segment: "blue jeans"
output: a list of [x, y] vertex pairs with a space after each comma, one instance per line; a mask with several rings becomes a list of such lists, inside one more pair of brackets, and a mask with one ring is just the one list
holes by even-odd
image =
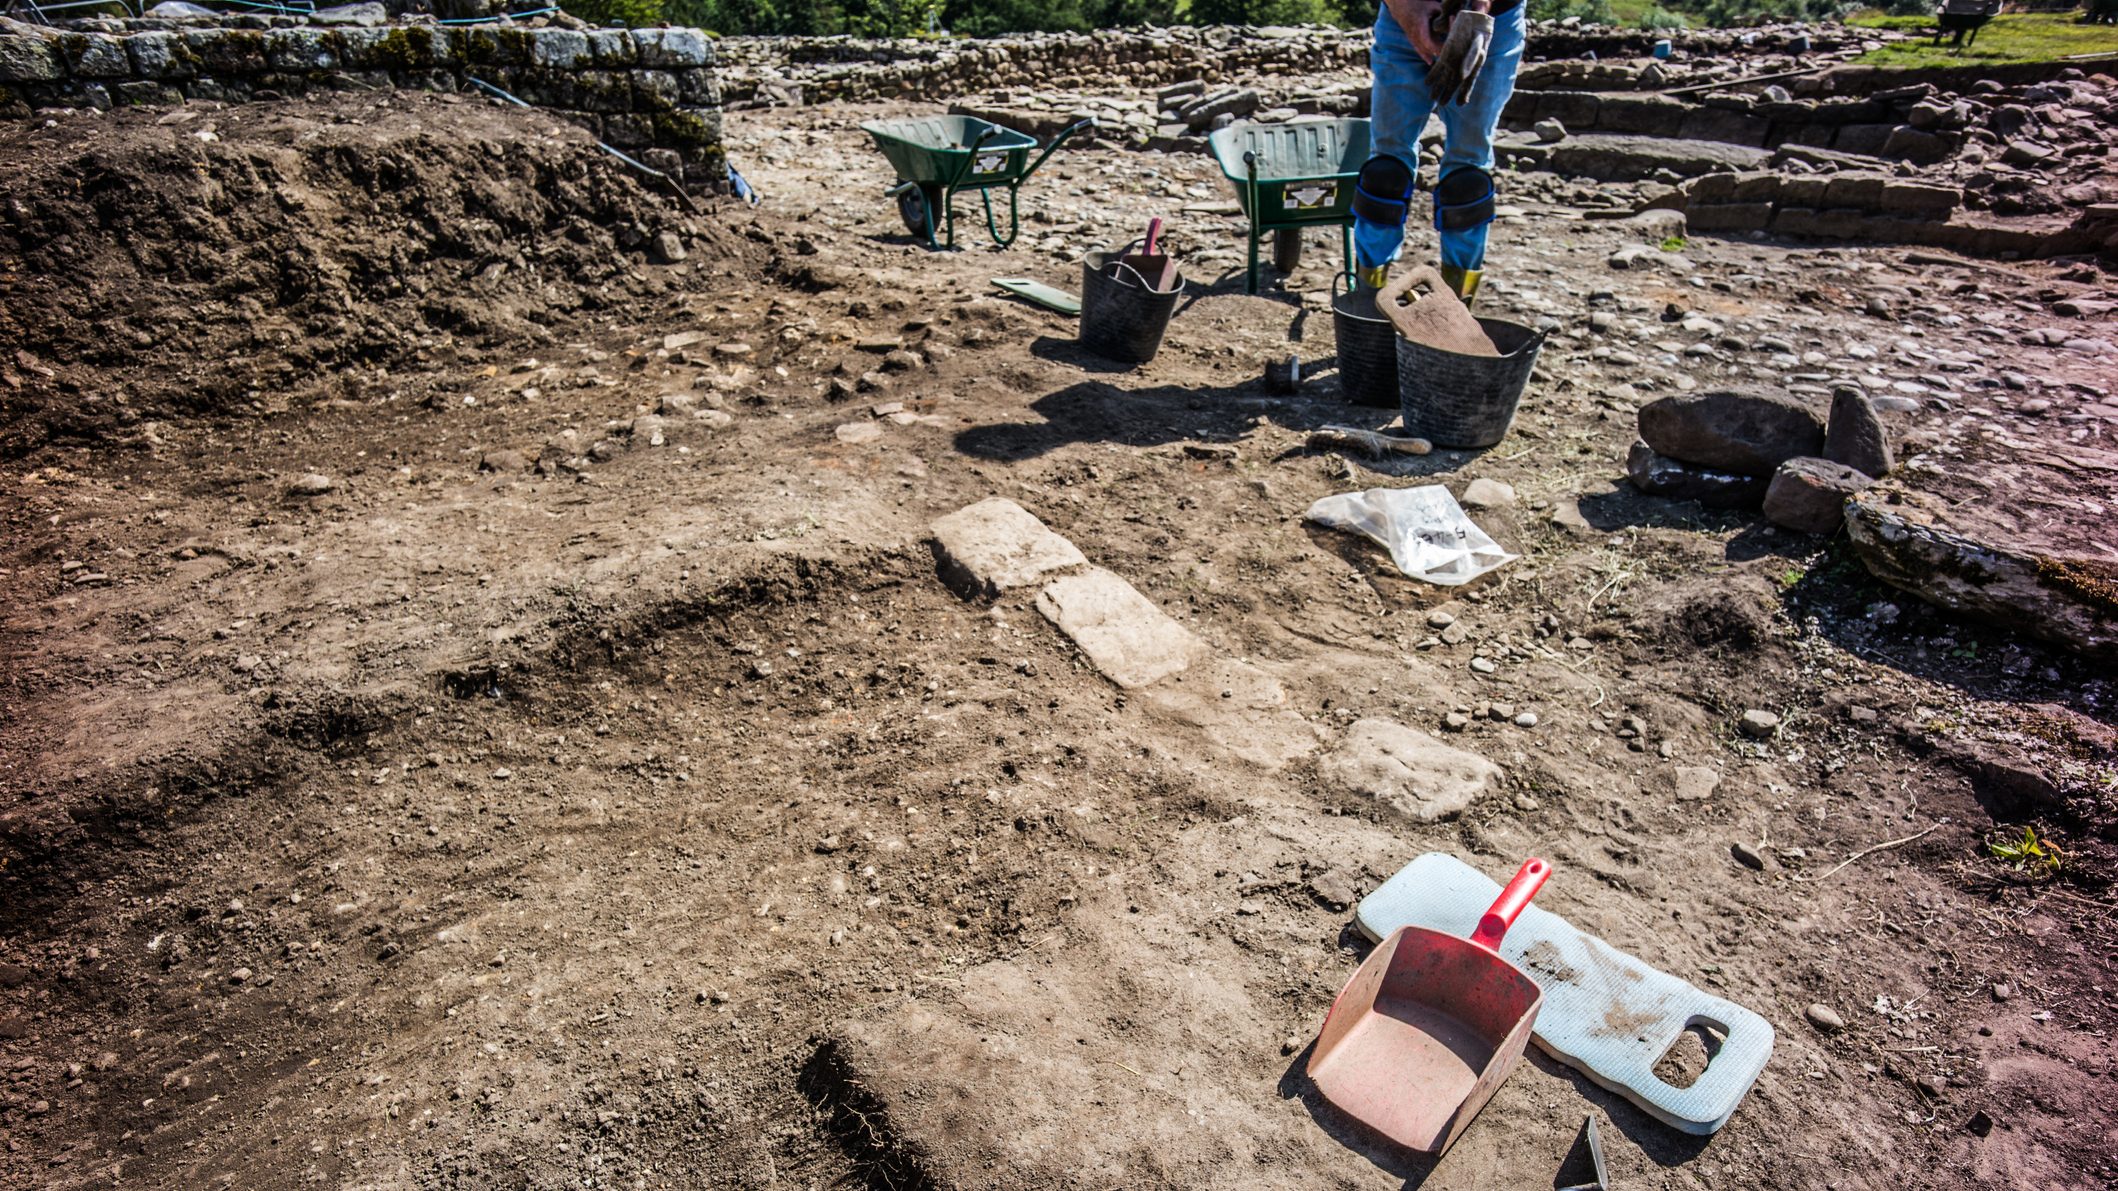
[[[1490, 172], [1494, 165], [1493, 138], [1506, 103], [1512, 94], [1525, 45], [1525, 4], [1494, 17], [1495, 28], [1488, 59], [1465, 102], [1438, 105], [1445, 136], [1440, 170], [1443, 175], [1463, 165]], [[1372, 135], [1375, 152], [1390, 154], [1417, 166], [1420, 135], [1437, 104], [1426, 88], [1427, 66], [1386, 7], [1375, 21], [1372, 59]], [[1440, 264], [1468, 270], [1482, 269], [1489, 224], [1440, 232]]]

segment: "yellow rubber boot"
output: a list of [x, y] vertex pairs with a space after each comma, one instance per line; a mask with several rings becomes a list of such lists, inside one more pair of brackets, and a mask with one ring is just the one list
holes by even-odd
[[1443, 265], [1439, 270], [1444, 282], [1466, 307], [1471, 306], [1482, 276], [1482, 270]]

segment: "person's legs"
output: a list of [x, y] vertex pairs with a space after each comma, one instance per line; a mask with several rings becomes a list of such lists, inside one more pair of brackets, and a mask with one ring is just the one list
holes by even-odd
[[[1425, 84], [1427, 66], [1388, 9], [1380, 9], [1374, 28], [1372, 54], [1371, 133], [1373, 154], [1395, 156], [1409, 171], [1417, 171], [1419, 139], [1434, 105]], [[1403, 243], [1403, 219], [1394, 226], [1357, 217], [1355, 225], [1356, 265], [1364, 272], [1385, 267], [1400, 255]]]
[[1464, 103], [1443, 105], [1439, 110], [1445, 133], [1444, 150], [1435, 189], [1441, 272], [1460, 296], [1468, 300], [1475, 290], [1484, 262], [1489, 225], [1493, 217], [1495, 192], [1492, 175], [1495, 159], [1492, 141], [1503, 111], [1513, 91], [1525, 43], [1524, 7], [1518, 6], [1495, 18], [1494, 35], [1487, 62]]

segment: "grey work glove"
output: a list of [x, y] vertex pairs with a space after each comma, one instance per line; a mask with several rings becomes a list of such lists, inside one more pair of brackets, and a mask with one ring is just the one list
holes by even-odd
[[1455, 14], [1439, 54], [1429, 66], [1426, 79], [1429, 95], [1438, 103], [1465, 102], [1487, 60], [1494, 33], [1494, 21], [1490, 14], [1466, 9]]

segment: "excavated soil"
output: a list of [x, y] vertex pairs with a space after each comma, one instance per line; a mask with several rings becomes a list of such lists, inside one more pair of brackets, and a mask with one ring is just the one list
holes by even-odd
[[[2073, 264], [1951, 264], [1896, 251], [1700, 239], [1665, 254], [1660, 233], [1581, 215], [1594, 188], [1517, 175], [1496, 233], [1489, 310], [1555, 328], [1513, 434], [1497, 448], [1381, 464], [1311, 449], [1311, 429], [1386, 419], [1336, 400], [1323, 248], [1264, 297], [1242, 295], [1224, 184], [1203, 157], [1069, 150], [1026, 188], [1027, 231], [1012, 250], [929, 254], [906, 241], [858, 123], [888, 105], [761, 111], [731, 122], [731, 152], [767, 202], [687, 213], [542, 116], [431, 97], [351, 98], [75, 117], [0, 134], [12, 186], [0, 246], [7, 338], [0, 640], [0, 1183], [52, 1187], [1545, 1186], [1586, 1115], [1601, 1119], [1615, 1186], [1665, 1188], [2108, 1187], [2118, 1176], [2110, 675], [2061, 651], [1931, 611], [1867, 578], [1846, 546], [1631, 492], [1621, 478], [1638, 402], [1689, 385], [1855, 372], [1917, 401], [1895, 425], [1909, 448], [1959, 416], [2110, 446], [2101, 362], [2063, 343], [2049, 301], [2090, 286]], [[1362, 953], [1345, 904], [1428, 850], [1501, 874], [1532, 852], [1556, 866], [1542, 903], [1621, 948], [1762, 1014], [1778, 1031], [1773, 1061], [1725, 1130], [1682, 1136], [1545, 1056], [1532, 1057], [1439, 1164], [1369, 1146], [1302, 1090], [1302, 1049]], [[1019, 595], [966, 601], [937, 578], [928, 524], [994, 494], [1017, 500], [1208, 643], [1279, 682], [1294, 739], [1327, 750], [1359, 719], [1394, 718], [1491, 758], [1505, 775], [1459, 818], [1423, 823], [1339, 784], [1311, 746], [1265, 764], [1241, 708], [1170, 711], [1106, 680]], [[1069, 320], [997, 296], [994, 275], [1077, 286], [1080, 251], [1125, 238], [1162, 213], [1195, 287], [1153, 364], [1123, 373], [1078, 351]], [[1408, 581], [1377, 550], [1299, 520], [1321, 495], [1418, 479], [1509, 483], [1516, 502], [1476, 513], [1522, 559], [1461, 590]], [[1986, 845], [2032, 825], [2067, 852], [2057, 877], [2005, 864]], [[1297, 350], [1312, 372], [1301, 394], [1268, 394], [1263, 363]], [[1443, 730], [1443, 715], [1497, 705], [1537, 715]], [[1736, 729], [1751, 708], [1782, 717], [1767, 740]], [[689, 248], [681, 264], [649, 255], [665, 230]], [[1704, 1046], [1664, 1064], [1696, 1075]]]

